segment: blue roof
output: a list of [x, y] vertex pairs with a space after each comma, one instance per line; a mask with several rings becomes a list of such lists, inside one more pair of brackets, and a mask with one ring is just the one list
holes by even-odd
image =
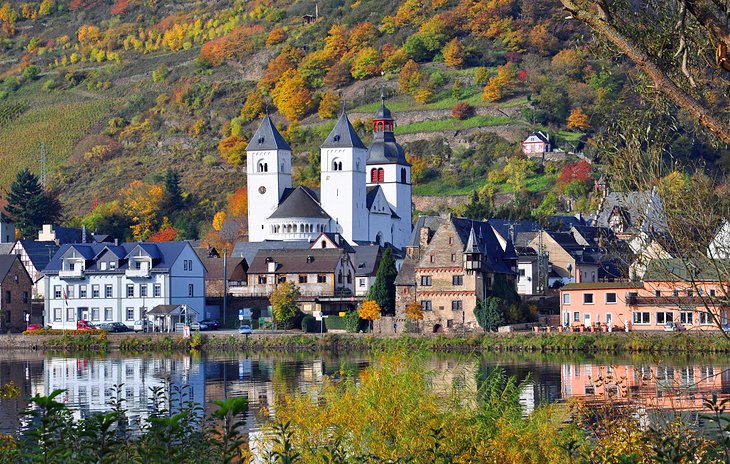
[[[52, 274], [57, 273], [62, 267], [62, 258], [69, 249], [74, 248], [87, 259], [86, 273], [97, 271], [96, 260], [102, 251], [108, 249], [118, 256], [126, 257], [139, 246], [143, 249], [152, 257], [152, 271], [159, 271], [169, 270], [185, 247], [190, 246], [187, 242], [180, 241], [178, 242], [140, 242], [124, 243], [118, 246], [111, 246], [107, 244], [99, 243], [77, 244], [66, 244], [61, 246], [45, 268], [44, 272]], [[128, 269], [128, 262], [120, 262], [116, 272]], [[114, 272], [108, 270], [104, 273]]]
[[55, 242], [51, 241], [18, 240], [19, 242], [27, 254], [31, 262], [36, 269], [41, 271], [45, 269], [51, 260], [51, 258], [57, 251], [59, 247]]

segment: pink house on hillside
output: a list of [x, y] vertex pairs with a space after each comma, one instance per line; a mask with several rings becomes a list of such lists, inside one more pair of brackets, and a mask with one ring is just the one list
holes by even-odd
[[525, 155], [538, 154], [543, 154], [552, 151], [550, 136], [540, 131], [536, 131], [529, 135], [522, 143], [522, 150]]

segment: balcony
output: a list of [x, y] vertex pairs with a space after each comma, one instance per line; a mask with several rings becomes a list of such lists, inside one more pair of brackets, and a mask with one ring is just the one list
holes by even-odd
[[626, 295], [626, 304], [630, 306], [654, 306], [658, 307], [667, 306], [693, 308], [706, 305], [711, 306], [722, 306], [728, 303], [717, 297], [705, 296], [694, 296], [690, 297], [686, 296], [648, 296]]
[[59, 278], [64, 279], [80, 279], [84, 278], [84, 270], [79, 268], [80, 269], [75, 269], [59, 270]]
[[125, 276], [129, 278], [150, 278], [150, 269], [146, 269], [142, 268], [144, 269], [129, 269], [125, 270]]

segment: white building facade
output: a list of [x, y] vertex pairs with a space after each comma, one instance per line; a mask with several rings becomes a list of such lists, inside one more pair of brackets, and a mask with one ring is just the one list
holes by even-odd
[[70, 244], [62, 246], [54, 256], [44, 272], [45, 287], [48, 294], [45, 300], [45, 320], [55, 329], [74, 329], [78, 320], [85, 320], [95, 323], [120, 322], [131, 327], [135, 321], [145, 318], [147, 312], [156, 306], [176, 304], [186, 306], [202, 316], [205, 306], [205, 268], [190, 244], [186, 242], [163, 242], [159, 243], [130, 243], [118, 245], [90, 244]]
[[406, 246], [412, 225], [411, 166], [407, 161], [402, 147], [396, 141], [394, 135], [394, 120], [383, 102], [373, 121], [374, 139], [369, 147], [364, 146], [344, 111], [321, 147], [321, 178], [319, 191], [301, 187], [292, 189], [291, 164], [291, 148], [276, 129], [268, 115], [263, 119], [247, 148], [247, 179], [249, 187], [249, 241], [254, 242], [269, 240], [314, 240], [322, 233], [338, 233], [350, 243], [369, 242], [381, 244], [390, 243], [399, 248]]

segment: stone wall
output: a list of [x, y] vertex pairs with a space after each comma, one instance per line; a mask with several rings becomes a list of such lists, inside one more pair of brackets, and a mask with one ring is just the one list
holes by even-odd
[[460, 204], [468, 202], [468, 195], [436, 196], [419, 196], [415, 195], [411, 198], [416, 211], [444, 211], [452, 209]]

